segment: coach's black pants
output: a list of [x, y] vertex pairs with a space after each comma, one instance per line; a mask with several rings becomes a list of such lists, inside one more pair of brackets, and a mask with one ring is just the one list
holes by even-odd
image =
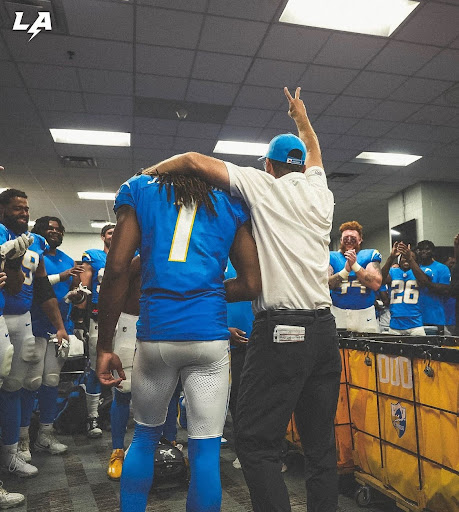
[[[280, 456], [282, 443], [291, 414], [294, 410], [305, 457], [305, 472], [308, 512], [335, 512], [337, 507], [338, 485], [334, 431], [334, 420], [339, 392], [341, 362], [334, 318], [331, 314], [320, 316], [304, 312], [287, 310], [271, 312], [263, 318], [255, 320], [249, 343], [239, 390], [236, 424], [237, 452], [250, 493], [254, 512], [287, 512], [291, 510], [288, 494], [281, 472]], [[302, 325], [306, 328], [305, 342], [273, 343], [273, 330], [276, 325]]]

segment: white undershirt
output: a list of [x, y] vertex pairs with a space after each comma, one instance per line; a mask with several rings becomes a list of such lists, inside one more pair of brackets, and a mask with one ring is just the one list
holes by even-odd
[[292, 172], [277, 179], [266, 173], [251, 167], [240, 167], [225, 161], [229, 175], [231, 195], [242, 198], [250, 209], [254, 238], [257, 244], [262, 280], [262, 292], [253, 303], [254, 313], [269, 309], [317, 309], [331, 306], [331, 302], [328, 284], [329, 250], [330, 235], [334, 206], [333, 193], [328, 189], [324, 170], [319, 167], [311, 167], [304, 173]]

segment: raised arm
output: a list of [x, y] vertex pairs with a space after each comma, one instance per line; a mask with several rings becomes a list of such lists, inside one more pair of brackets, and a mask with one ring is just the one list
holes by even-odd
[[230, 252], [230, 258], [238, 277], [225, 281], [226, 298], [227, 302], [249, 301], [255, 299], [261, 292], [261, 276], [256, 245], [252, 236], [251, 223], [248, 221], [237, 230]]
[[402, 241], [398, 245], [398, 250], [409, 263], [414, 275], [415, 275], [418, 287], [422, 287], [429, 286], [430, 281], [429, 277], [425, 274], [419, 266], [416, 260], [415, 255], [413, 251], [411, 251], [410, 245], [406, 246]]
[[300, 98], [300, 92], [301, 88], [297, 87], [295, 91], [295, 97], [292, 97], [287, 87], [284, 87], [284, 92], [287, 98], [289, 105], [288, 115], [294, 120], [298, 130], [298, 136], [305, 144], [307, 149], [306, 162], [305, 161], [306, 169], [313, 166], [318, 166], [323, 168], [323, 165], [320, 146], [318, 138], [309, 120], [304, 103]]
[[189, 152], [180, 155], [176, 155], [170, 158], [143, 170], [143, 174], [154, 176], [170, 173], [190, 174], [194, 174], [202, 178], [217, 187], [227, 191], [230, 191], [230, 180], [226, 166], [223, 161], [212, 157], [193, 152]]
[[399, 244], [398, 242], [394, 242], [391, 252], [384, 265], [381, 269], [382, 280], [382, 284], [389, 284], [392, 280], [389, 271], [392, 266], [400, 253], [398, 246]]

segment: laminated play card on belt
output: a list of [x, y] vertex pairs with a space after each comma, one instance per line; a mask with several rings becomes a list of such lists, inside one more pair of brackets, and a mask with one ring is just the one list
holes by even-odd
[[273, 336], [273, 342], [278, 343], [287, 343], [304, 342], [305, 338], [305, 328], [301, 326], [276, 325], [274, 329]]

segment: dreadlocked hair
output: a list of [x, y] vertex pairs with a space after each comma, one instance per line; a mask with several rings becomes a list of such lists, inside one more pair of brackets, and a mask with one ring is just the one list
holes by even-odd
[[182, 206], [189, 207], [196, 202], [198, 209], [202, 204], [212, 215], [217, 215], [212, 199], [216, 199], [212, 188], [210, 184], [197, 176], [178, 174], [162, 174], [156, 177], [160, 186], [160, 190], [164, 187], [166, 188], [168, 201], [171, 201], [171, 187], [173, 184], [175, 195], [175, 205], [177, 210]]

